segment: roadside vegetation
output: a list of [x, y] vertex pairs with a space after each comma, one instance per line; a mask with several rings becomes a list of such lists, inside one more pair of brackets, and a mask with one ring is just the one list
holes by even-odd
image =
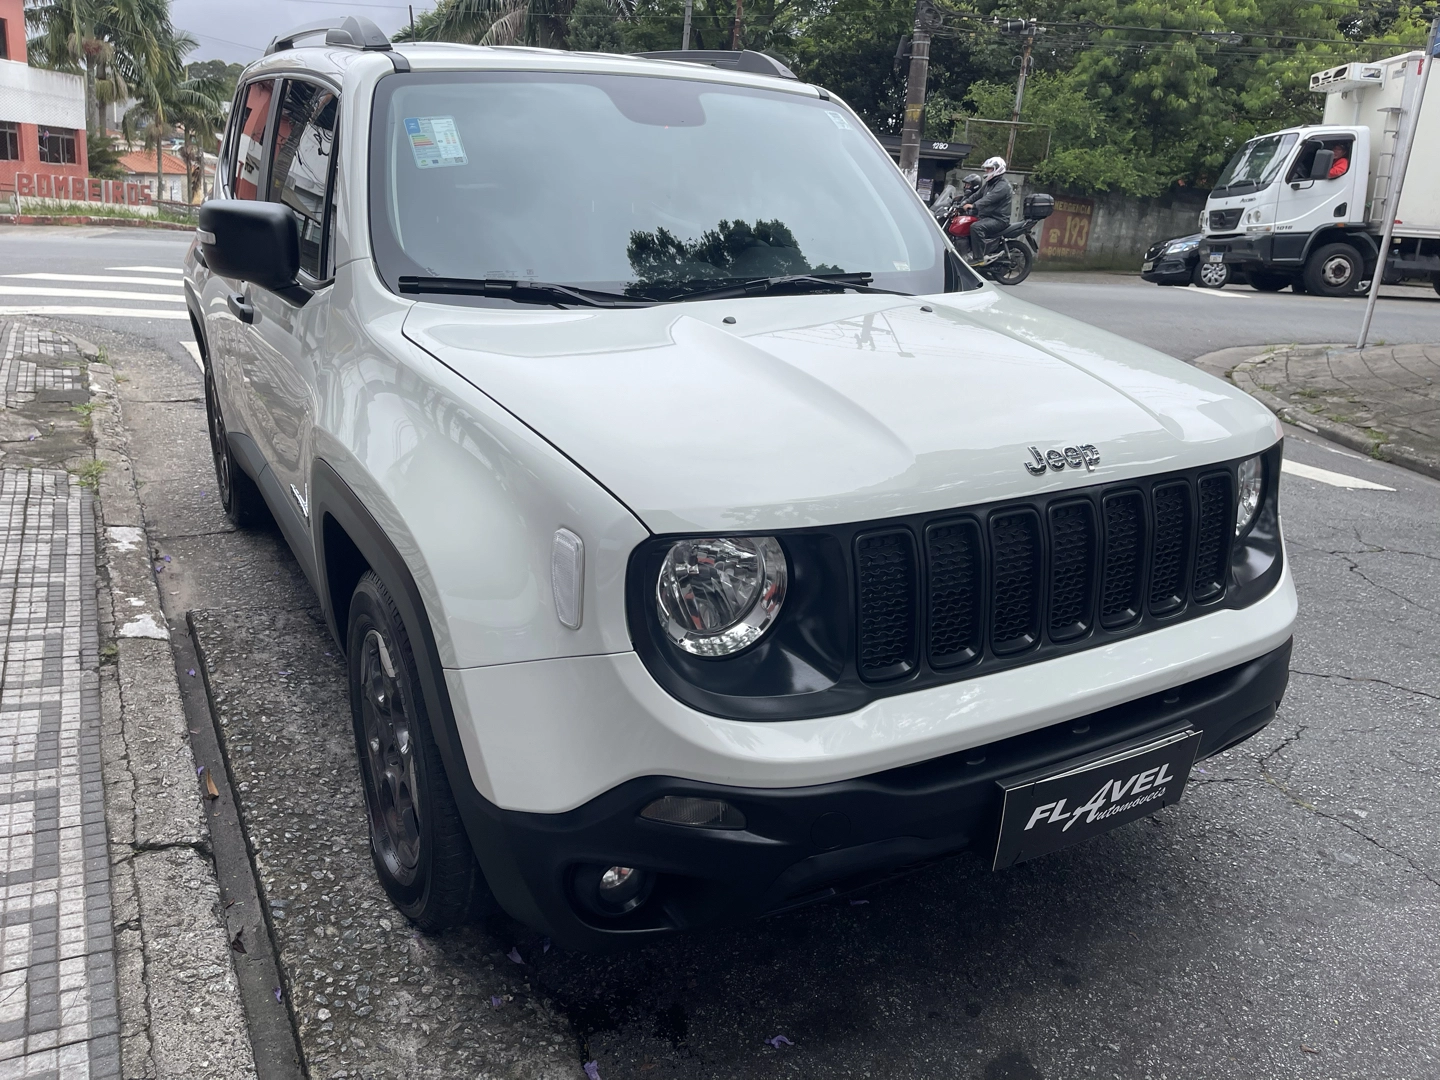
[[[1311, 72], [1339, 63], [1380, 58], [1424, 43], [1431, 13], [1421, 5], [1370, 0], [1187, 0], [1181, 4], [1147, 0], [1040, 0], [1035, 4], [935, 1], [943, 25], [932, 41], [925, 137], [944, 140], [963, 139], [965, 118], [1011, 120], [1021, 40], [996, 28], [993, 19], [1035, 19], [1039, 27], [1021, 120], [1046, 129], [1030, 136], [1048, 155], [1036, 171], [1036, 181], [1082, 194], [1107, 191], [1156, 196], [1176, 187], [1209, 187], [1237, 146], [1259, 132], [1319, 119], [1322, 100], [1307, 89]], [[907, 70], [902, 41], [913, 31], [915, 0], [746, 0], [737, 32], [740, 46], [770, 52], [843, 97], [880, 134], [900, 133]], [[622, 52], [680, 47], [685, 0], [441, 0], [400, 37]], [[727, 49], [737, 37], [735, 0], [693, 0], [691, 48]]]

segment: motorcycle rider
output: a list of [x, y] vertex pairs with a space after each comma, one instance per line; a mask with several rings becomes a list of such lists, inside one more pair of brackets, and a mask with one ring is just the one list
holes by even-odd
[[970, 235], [973, 260], [978, 262], [984, 259], [988, 241], [999, 237], [1009, 225], [1013, 188], [1005, 178], [1008, 163], [1001, 157], [995, 156], [985, 160], [982, 167], [983, 181], [977, 194], [963, 206], [964, 211], [975, 214], [977, 219], [971, 227]]
[[982, 176], [971, 172], [958, 181], [950, 179], [932, 206], [932, 212], [938, 218], [956, 204], [971, 200], [982, 181]]

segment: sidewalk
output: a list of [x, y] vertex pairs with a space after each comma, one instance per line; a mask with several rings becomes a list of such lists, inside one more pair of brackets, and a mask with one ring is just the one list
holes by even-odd
[[[125, 507], [125, 484], [106, 484], [108, 521], [93, 493], [108, 463], [124, 455], [115, 439], [114, 380], [93, 348], [37, 326], [0, 321], [0, 678], [0, 1077], [91, 1078], [252, 1077], [254, 1073], [208, 846], [208, 835], [175, 681], [174, 663], [137, 510]], [[109, 543], [96, 551], [103, 524]]]
[[1197, 366], [1224, 375], [1268, 406], [1284, 420], [1375, 457], [1440, 479], [1440, 345], [1374, 345], [1362, 350], [1336, 345], [1315, 345], [1224, 350], [1196, 360]]

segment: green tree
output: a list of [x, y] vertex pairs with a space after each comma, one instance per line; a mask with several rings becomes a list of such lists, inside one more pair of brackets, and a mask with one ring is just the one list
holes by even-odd
[[119, 162], [122, 153], [113, 137], [106, 135], [93, 134], [87, 141], [87, 154], [89, 175], [96, 178], [112, 180], [123, 179], [126, 174]]
[[567, 43], [569, 48], [576, 51], [607, 53], [620, 53], [625, 51], [622, 29], [616, 10], [605, 0], [576, 0], [567, 18]]

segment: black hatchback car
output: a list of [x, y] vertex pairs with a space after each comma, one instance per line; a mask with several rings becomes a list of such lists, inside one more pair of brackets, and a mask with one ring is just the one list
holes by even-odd
[[1144, 280], [1161, 285], [1194, 285], [1205, 288], [1221, 288], [1228, 284], [1242, 280], [1238, 268], [1221, 262], [1212, 262], [1200, 259], [1199, 248], [1201, 233], [1157, 242], [1148, 249], [1143, 258], [1141, 276]]

